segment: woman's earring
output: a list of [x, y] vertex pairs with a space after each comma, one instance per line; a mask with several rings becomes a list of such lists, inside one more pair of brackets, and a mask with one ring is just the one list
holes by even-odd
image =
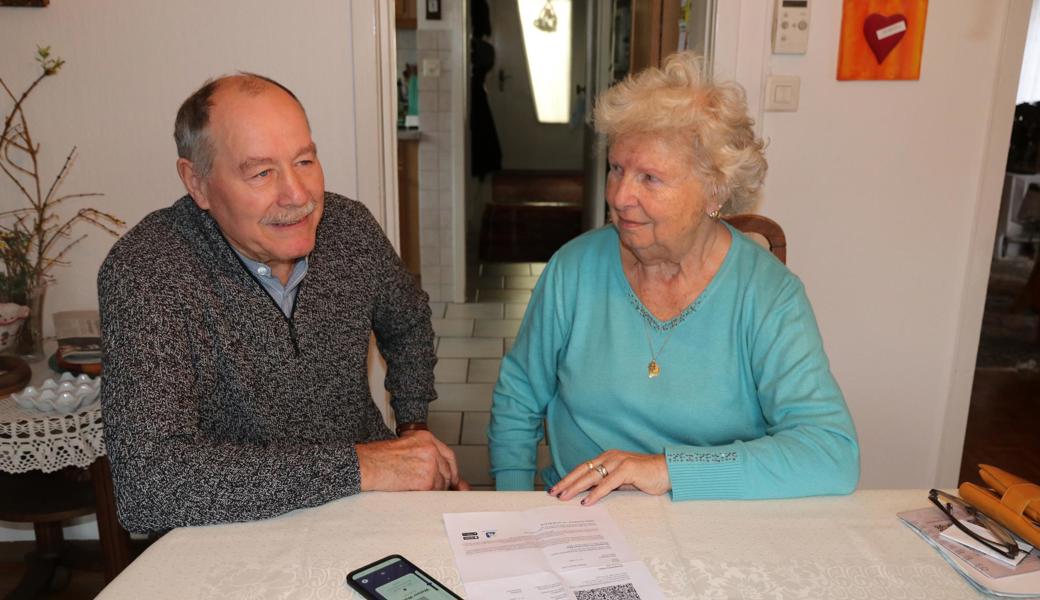
[[713, 219], [714, 220], [718, 220], [720, 217], [720, 208], [716, 208], [708, 213], [709, 218]]

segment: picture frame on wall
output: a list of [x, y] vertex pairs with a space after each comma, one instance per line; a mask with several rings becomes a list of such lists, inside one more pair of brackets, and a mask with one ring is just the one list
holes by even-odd
[[837, 72], [837, 80], [919, 80], [924, 40], [928, 0], [843, 0], [843, 10]]

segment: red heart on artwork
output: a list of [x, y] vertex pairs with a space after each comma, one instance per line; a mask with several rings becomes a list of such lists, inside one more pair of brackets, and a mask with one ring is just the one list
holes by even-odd
[[905, 16], [901, 14], [886, 16], [875, 13], [870, 15], [865, 19], [863, 29], [866, 40], [880, 65], [905, 35], [907, 28], [907, 21]]

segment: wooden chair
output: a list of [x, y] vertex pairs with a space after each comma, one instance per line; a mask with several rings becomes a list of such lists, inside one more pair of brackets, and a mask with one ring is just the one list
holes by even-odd
[[786, 264], [786, 237], [780, 225], [767, 217], [755, 214], [741, 214], [722, 217], [729, 224], [763, 246], [776, 256], [782, 263]]

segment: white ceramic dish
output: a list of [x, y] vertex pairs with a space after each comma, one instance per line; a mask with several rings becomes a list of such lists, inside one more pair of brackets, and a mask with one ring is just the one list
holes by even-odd
[[85, 409], [97, 401], [100, 389], [100, 378], [93, 378], [84, 374], [77, 376], [65, 372], [57, 380], [51, 379], [45, 380], [39, 389], [32, 386], [25, 387], [22, 391], [11, 395], [18, 406], [26, 410], [42, 412], [49, 412], [70, 413]]

